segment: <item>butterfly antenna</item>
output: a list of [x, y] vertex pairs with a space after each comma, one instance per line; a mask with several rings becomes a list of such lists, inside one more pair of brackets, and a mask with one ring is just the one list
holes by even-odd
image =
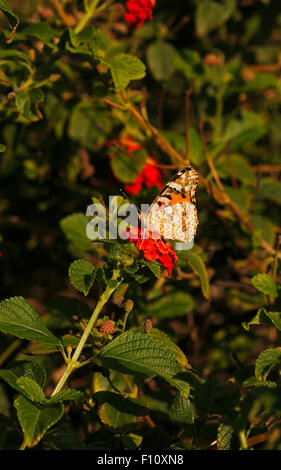
[[141, 211], [136, 204], [132, 202], [125, 192], [120, 188], [120, 191], [125, 198], [132, 204], [136, 206], [139, 213], [140, 215]]

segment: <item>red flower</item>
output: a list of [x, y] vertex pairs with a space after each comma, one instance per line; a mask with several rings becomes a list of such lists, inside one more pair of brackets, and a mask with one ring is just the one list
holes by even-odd
[[155, 0], [127, 0], [126, 5], [126, 12], [124, 18], [127, 23], [131, 23], [137, 28], [143, 25], [147, 19], [152, 20], [153, 16], [152, 13], [152, 9], [155, 5]]
[[130, 228], [132, 229], [127, 229], [125, 233], [130, 242], [134, 242], [137, 248], [142, 251], [145, 259], [149, 261], [153, 261], [155, 260], [161, 263], [167, 270], [169, 275], [171, 275], [173, 267], [176, 262], [178, 258], [176, 254], [169, 244], [163, 240], [158, 238], [153, 238], [153, 234], [149, 232], [149, 238], [144, 238], [142, 233], [140, 229], [135, 227]]
[[100, 327], [100, 332], [103, 334], [113, 334], [114, 332], [114, 326], [113, 322], [109, 321], [105, 321]]

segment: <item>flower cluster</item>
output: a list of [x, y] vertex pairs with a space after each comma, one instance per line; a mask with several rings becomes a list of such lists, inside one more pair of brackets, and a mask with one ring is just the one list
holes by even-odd
[[158, 238], [153, 238], [153, 234], [149, 232], [149, 237], [145, 238], [142, 232], [139, 228], [133, 227], [125, 231], [126, 235], [130, 242], [134, 242], [137, 248], [142, 251], [145, 259], [149, 261], [153, 261], [155, 260], [162, 264], [167, 270], [169, 275], [171, 275], [173, 267], [176, 262], [178, 258], [176, 254], [169, 244], [163, 240]]
[[[136, 194], [141, 190], [143, 185], [149, 188], [153, 186], [157, 187], [161, 190], [163, 186], [162, 175], [158, 168], [154, 167], [155, 161], [153, 158], [149, 157], [145, 166], [141, 173], [137, 177], [133, 182], [125, 185], [124, 190], [128, 193], [132, 195]], [[124, 150], [128, 153], [132, 153], [143, 148], [142, 145], [136, 142], [130, 137], [123, 137], [119, 140], [115, 140], [107, 145], [110, 146], [113, 144], [117, 147]], [[114, 158], [114, 153], [110, 152], [109, 155], [110, 158]]]
[[109, 321], [105, 321], [100, 327], [100, 332], [103, 334], [111, 334], [111, 336], [114, 332], [114, 328], [115, 329], [114, 325], [112, 321], [108, 320]]
[[152, 13], [152, 9], [155, 5], [155, 0], [127, 0], [126, 5], [126, 12], [124, 18], [126, 22], [131, 24], [138, 28], [144, 24], [147, 19], [152, 20], [153, 16]]

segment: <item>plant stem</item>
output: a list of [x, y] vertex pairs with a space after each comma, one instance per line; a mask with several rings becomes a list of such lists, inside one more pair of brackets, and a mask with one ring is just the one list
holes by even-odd
[[93, 0], [92, 4], [90, 5], [88, 9], [83, 16], [80, 21], [75, 28], [75, 33], [78, 33], [82, 31], [88, 22], [92, 17], [93, 16], [98, 5], [100, 0]]
[[247, 439], [246, 435], [245, 430], [241, 430], [239, 433], [238, 438], [239, 436], [240, 445], [240, 449], [243, 450], [248, 450], [248, 446]]
[[[78, 359], [93, 328], [95, 324], [99, 314], [105, 304], [108, 300], [111, 295], [117, 287], [121, 281], [115, 286], [111, 287], [107, 286], [105, 290], [101, 295], [98, 301], [90, 319], [86, 327], [78, 345], [63, 374], [52, 394], [52, 396], [59, 392], [62, 388], [73, 370], [79, 367]], [[120, 271], [115, 270], [113, 274], [112, 280], [116, 280]]]
[[[95, 324], [99, 314], [111, 295], [122, 281], [121, 278], [117, 284], [113, 287], [107, 286], [104, 292], [100, 296], [95, 308], [84, 332], [74, 353], [72, 357], [68, 362], [67, 366], [63, 374], [53, 392], [51, 396], [53, 396], [61, 390], [68, 379], [73, 370], [78, 368], [83, 365], [78, 362], [79, 357], [92, 330]], [[113, 271], [112, 281], [118, 280], [119, 274], [119, 270], [117, 269]], [[25, 438], [18, 450], [24, 450], [27, 444], [26, 444]], [[85, 364], [89, 362], [86, 360]]]

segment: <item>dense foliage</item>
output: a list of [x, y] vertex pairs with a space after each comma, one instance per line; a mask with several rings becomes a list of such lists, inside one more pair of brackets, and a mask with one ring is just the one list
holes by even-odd
[[[281, 393], [280, 374], [281, 287], [280, 283], [281, 183], [280, 145], [281, 141], [280, 82], [281, 5], [279, 0], [156, 0], [50, 0], [34, 1], [0, 0], [0, 266], [2, 277], [0, 288], [0, 449], [72, 449], [281, 449]], [[194, 248], [177, 252], [173, 243], [148, 240], [142, 247], [132, 238], [91, 242], [86, 232], [91, 216], [85, 213], [90, 203], [101, 202], [107, 210], [117, 210], [126, 200], [119, 190], [123, 188], [136, 204], [150, 203], [165, 183], [180, 169], [191, 164], [198, 172], [197, 206], [199, 222]]]

